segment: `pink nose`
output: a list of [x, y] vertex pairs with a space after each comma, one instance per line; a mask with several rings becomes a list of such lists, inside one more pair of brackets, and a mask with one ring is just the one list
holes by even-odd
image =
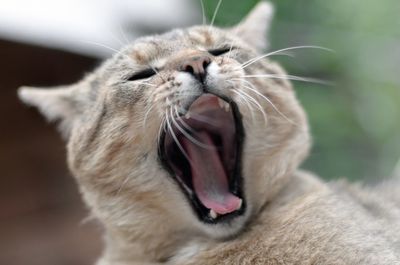
[[198, 80], [203, 83], [206, 77], [207, 73], [207, 68], [210, 63], [211, 63], [211, 59], [209, 56], [203, 55], [198, 55], [196, 56], [190, 57], [183, 60], [182, 62], [179, 70], [185, 72], [192, 74]]

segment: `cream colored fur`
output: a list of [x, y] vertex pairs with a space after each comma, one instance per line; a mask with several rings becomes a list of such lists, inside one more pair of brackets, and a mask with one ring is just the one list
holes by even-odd
[[[306, 116], [297, 99], [290, 83], [284, 78], [286, 74], [278, 65], [267, 58], [258, 61], [242, 69], [241, 64], [257, 56], [266, 44], [264, 34], [273, 13], [270, 3], [261, 2], [244, 21], [234, 28], [228, 29], [200, 26], [139, 39], [107, 61], [98, 69], [75, 85], [53, 89], [23, 88], [19, 91], [20, 98], [28, 104], [37, 106], [49, 120], [60, 120], [62, 131], [68, 142], [68, 162], [93, 217], [99, 220], [104, 227], [105, 249], [97, 265], [194, 264], [400, 264], [400, 212], [397, 180], [377, 188], [349, 184], [345, 182], [326, 183], [309, 173], [302, 172], [297, 168], [309, 152], [310, 140]], [[246, 135], [243, 156], [244, 195], [247, 205], [246, 213], [229, 223], [212, 225], [199, 221], [177, 184], [160, 164], [157, 152], [159, 133], [170, 107], [181, 107], [200, 91], [199, 85], [189, 74], [176, 71], [180, 58], [204, 53], [208, 50], [232, 45], [233, 49], [227, 54], [212, 58], [206, 82], [211, 92], [232, 98], [237, 104], [242, 115]], [[155, 76], [139, 81], [126, 81], [129, 76], [149, 65], [162, 69]], [[271, 74], [283, 79], [245, 77], [256, 74]], [[250, 102], [243, 92], [254, 98], [257, 103]]]

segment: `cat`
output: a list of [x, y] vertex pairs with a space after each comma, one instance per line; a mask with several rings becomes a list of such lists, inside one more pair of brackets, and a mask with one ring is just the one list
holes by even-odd
[[225, 29], [204, 25], [183, 29], [175, 29], [166, 33], [137, 39], [76, 84], [49, 89], [24, 87], [19, 89], [19, 96], [26, 104], [38, 107], [48, 120], [59, 122], [60, 130], [67, 141], [68, 165], [76, 179], [84, 200], [90, 208], [91, 215], [104, 225], [105, 248], [96, 265], [192, 264], [400, 264], [400, 198], [397, 191], [400, 180], [395, 178], [376, 187], [365, 187], [341, 181], [326, 183], [311, 173], [300, 170], [299, 166], [309, 152], [311, 141], [306, 115], [299, 103], [286, 73], [280, 66], [261, 53], [267, 47], [266, 34], [273, 16], [273, 6], [268, 2], [261, 1], [238, 25]]

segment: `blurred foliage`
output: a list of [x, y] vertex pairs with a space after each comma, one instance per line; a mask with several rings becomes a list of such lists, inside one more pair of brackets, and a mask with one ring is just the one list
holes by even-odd
[[[400, 5], [398, 0], [377, 1], [373, 0], [339, 0], [333, 1], [311, 0], [278, 0], [272, 1], [277, 9], [270, 34], [271, 50], [300, 45], [317, 45], [333, 49], [336, 53], [329, 53], [318, 50], [298, 50], [294, 52], [295, 58], [279, 56], [275, 57], [291, 74], [333, 81], [334, 86], [324, 86], [307, 83], [295, 82], [296, 91], [309, 116], [314, 140], [314, 147], [309, 158], [303, 167], [317, 173], [327, 179], [345, 176], [351, 180], [364, 179], [370, 181], [375, 181], [391, 175], [400, 155]], [[224, 0], [215, 19], [215, 25], [228, 26], [237, 23], [259, 1], [255, 0]], [[218, 2], [217, 0], [204, 0], [206, 15], [210, 22]]]

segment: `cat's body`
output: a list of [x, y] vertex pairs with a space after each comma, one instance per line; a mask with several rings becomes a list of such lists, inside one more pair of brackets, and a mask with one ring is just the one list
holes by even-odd
[[399, 223], [400, 209], [393, 200], [385, 197], [383, 190], [374, 191], [370, 188], [350, 185], [343, 181], [336, 183], [326, 184], [311, 174], [303, 172], [296, 172], [291, 181], [271, 203], [265, 205], [260, 214], [252, 223], [247, 231], [231, 242], [198, 244], [200, 251], [189, 258], [185, 257], [178, 263], [172, 262], [171, 264], [189, 265], [202, 264], [244, 264], [249, 265], [260, 264], [400, 264], [400, 228]]
[[284, 71], [276, 64], [267, 59], [256, 57], [265, 44], [265, 34], [272, 12], [271, 6], [263, 1], [238, 27], [224, 30], [208, 26], [200, 26], [139, 39], [77, 84], [52, 90], [32, 89], [20, 89], [20, 96], [26, 103], [37, 106], [50, 119], [61, 120], [61, 128], [68, 141], [68, 157], [69, 167], [77, 179], [85, 201], [91, 207], [91, 214], [104, 225], [106, 246], [98, 265], [191, 264], [396, 264], [400, 262], [399, 201], [395, 184], [380, 188], [379, 192], [345, 184], [327, 184], [310, 174], [299, 171], [298, 166], [307, 155], [310, 144], [307, 120]]

